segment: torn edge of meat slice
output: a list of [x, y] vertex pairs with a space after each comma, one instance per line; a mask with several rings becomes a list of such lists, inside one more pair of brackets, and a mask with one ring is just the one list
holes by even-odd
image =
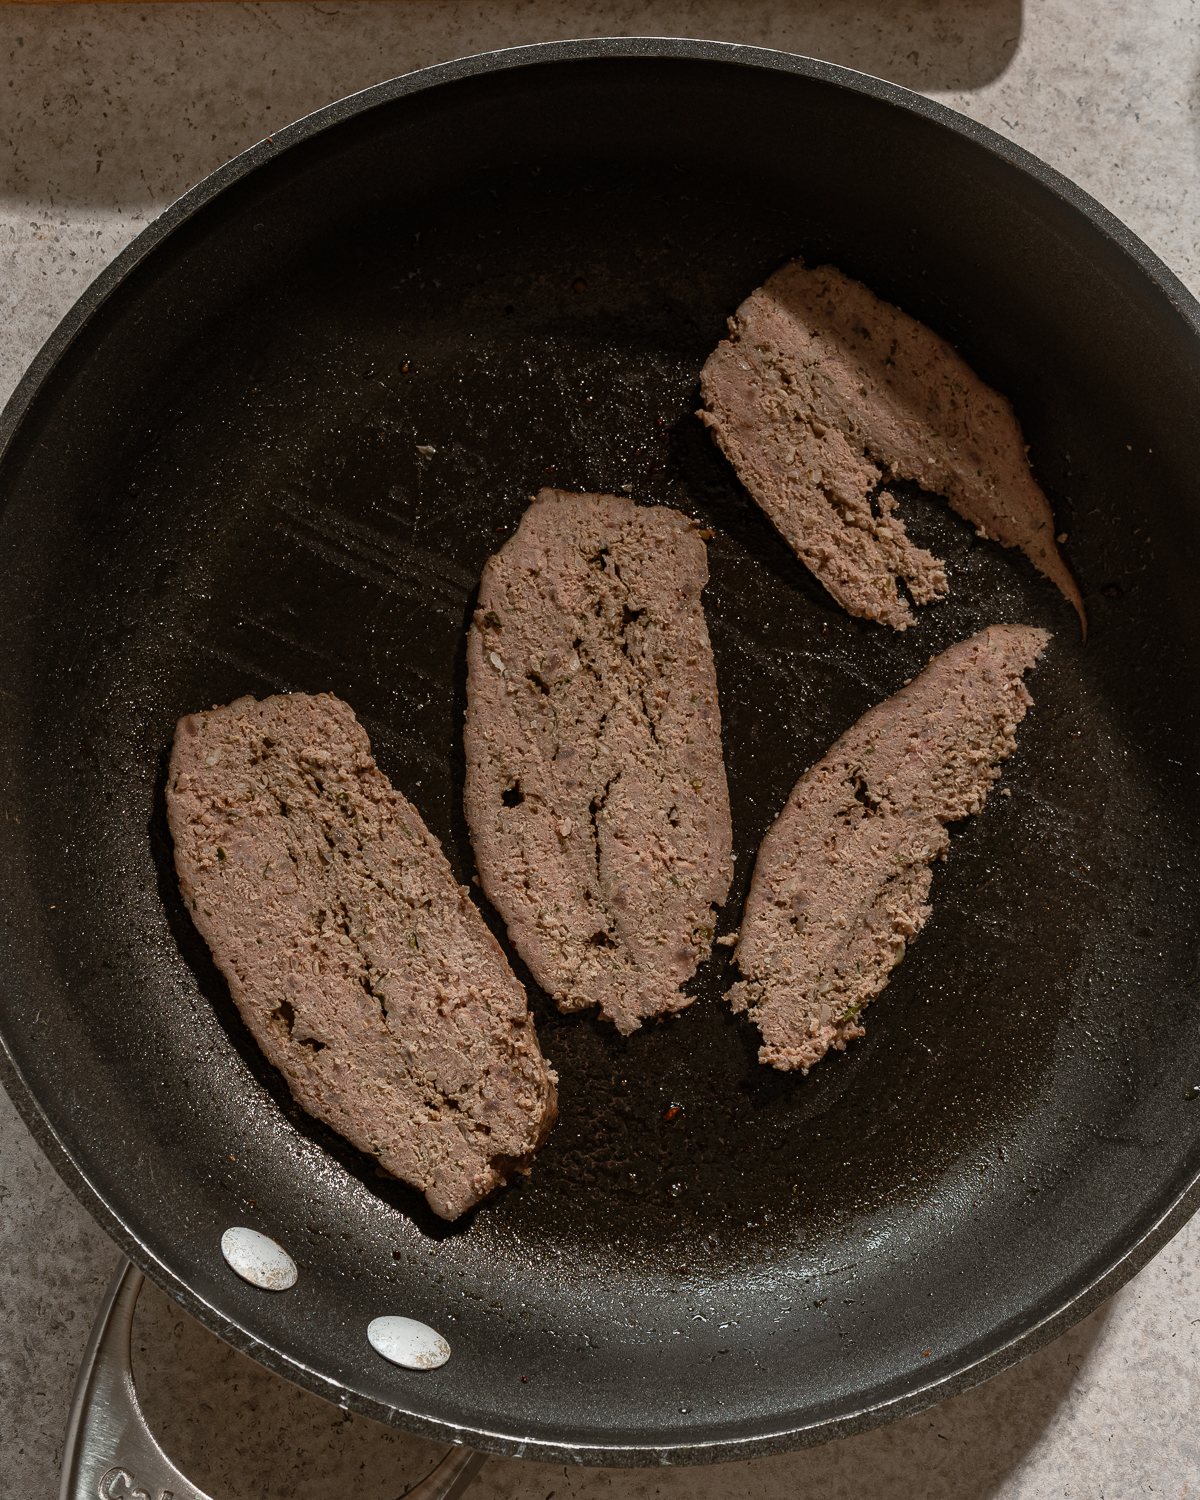
[[698, 413], [751, 495], [828, 592], [850, 613], [904, 630], [914, 620], [901, 586], [918, 606], [945, 596], [949, 588], [943, 563], [910, 541], [891, 494], [878, 493], [879, 516], [870, 502], [883, 478], [910, 479], [943, 498], [983, 536], [1020, 549], [1076, 609], [1086, 641], [1087, 621], [1081, 592], [1058, 551], [1052, 509], [1032, 474], [1018, 421], [1008, 400], [982, 382], [949, 344], [927, 327], [829, 265], [809, 270], [798, 260], [783, 266], [745, 300], [729, 322], [730, 334], [707, 359], [700, 378], [706, 409]]
[[732, 875], [732, 834], [714, 663], [700, 596], [708, 577], [706, 549], [694, 523], [673, 508], [637, 506], [630, 497], [545, 491], [535, 496], [513, 537], [484, 566], [478, 606], [468, 637], [465, 810], [483, 889], [507, 924], [509, 936], [534, 977], [566, 1012], [594, 1005], [626, 1035], [652, 1016], [679, 1011], [694, 1001], [681, 987], [711, 951], [715, 906], [724, 902]]
[[748, 1010], [765, 1037], [759, 1060], [782, 1071], [806, 1071], [831, 1048], [840, 1049], [864, 1032], [860, 1017], [928, 918], [932, 863], [950, 848], [946, 824], [980, 812], [1001, 762], [1016, 749], [1015, 731], [1033, 701], [1021, 680], [1042, 654], [1050, 636], [1039, 628], [995, 625], [941, 653], [902, 691], [868, 711], [798, 782], [759, 850], [735, 955], [743, 976], [727, 995], [735, 1012]]
[[529, 1164], [557, 1118], [556, 1077], [541, 1055], [523, 988], [420, 815], [376, 767], [365, 732], [348, 705], [329, 694], [245, 698], [178, 721], [165, 796], [181, 893], [255, 1042], [286, 1080], [297, 1104], [376, 1159], [378, 1173], [403, 1179], [423, 1193], [435, 1214], [453, 1220]]

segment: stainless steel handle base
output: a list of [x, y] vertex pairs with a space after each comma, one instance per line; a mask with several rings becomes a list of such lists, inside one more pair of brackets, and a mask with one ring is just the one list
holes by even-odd
[[[79, 1371], [67, 1425], [59, 1500], [209, 1500], [167, 1458], [150, 1432], [137, 1399], [131, 1367], [131, 1338], [134, 1310], [144, 1276], [123, 1256], [101, 1303]], [[459, 1500], [487, 1459], [485, 1454], [455, 1447], [426, 1479], [409, 1491], [405, 1500]]]
[[451, 1450], [438, 1466], [425, 1480], [407, 1492], [403, 1500], [457, 1500], [464, 1495], [485, 1463], [488, 1455], [469, 1449], [459, 1447]]

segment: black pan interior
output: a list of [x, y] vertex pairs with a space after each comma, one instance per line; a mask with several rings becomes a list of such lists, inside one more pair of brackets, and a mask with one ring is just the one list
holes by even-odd
[[[372, 1415], [509, 1453], [623, 1463], [743, 1456], [863, 1427], [975, 1380], [1079, 1314], [1197, 1172], [1197, 760], [1195, 417], [1200, 381], [1191, 305], [1143, 250], [935, 110], [833, 69], [720, 48], [626, 49], [448, 76], [437, 88], [383, 91], [292, 134], [131, 267], [43, 383], [0, 472], [4, 967], [0, 1005], [13, 1089], [96, 1211], [201, 1319], [284, 1374]], [[246, 693], [331, 690], [352, 703], [388, 776], [416, 802], [465, 882], [474, 869], [461, 809], [465, 631], [481, 566], [545, 483], [677, 506], [711, 526], [708, 615], [719, 675], [738, 869], [720, 931], [734, 931], [758, 844], [798, 775], [859, 715], [955, 640], [999, 620], [1054, 630], [1017, 752], [982, 816], [958, 828], [933, 885], [934, 916], [867, 1019], [868, 1036], [801, 1079], [757, 1065], [758, 1032], [721, 1002], [732, 973], [725, 950], [701, 972], [689, 1011], [624, 1040], [588, 1015], [561, 1017], [525, 973], [543, 1047], [560, 1073], [561, 1121], [531, 1175], [452, 1227], [294, 1106], [255, 1048], [176, 893], [161, 795], [175, 718]], [[1016, 406], [1092, 617], [1086, 648], [1070, 610], [1044, 579], [911, 487], [901, 507], [915, 536], [949, 559], [953, 594], [903, 636], [843, 615], [789, 553], [695, 420], [699, 368], [738, 301], [785, 258], [836, 263], [947, 336]], [[234, 1281], [217, 1248], [231, 1222], [266, 1229], [302, 1263], [296, 1291], [274, 1299]], [[436, 1375], [400, 1372], [371, 1354], [366, 1321], [394, 1310], [445, 1331], [455, 1354]]]

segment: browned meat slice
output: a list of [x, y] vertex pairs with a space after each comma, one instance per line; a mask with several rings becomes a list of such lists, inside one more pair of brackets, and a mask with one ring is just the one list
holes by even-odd
[[1008, 401], [980, 381], [953, 349], [932, 331], [830, 266], [810, 270], [797, 260], [783, 267], [741, 305], [730, 322], [731, 335], [708, 358], [700, 378], [707, 410], [699, 413], [748, 490], [804, 563], [848, 612], [904, 629], [914, 618], [896, 583], [902, 579], [916, 604], [924, 604], [948, 592], [943, 563], [909, 541], [890, 494], [879, 494], [880, 517], [873, 516], [869, 498], [882, 477], [911, 479], [944, 498], [984, 536], [1021, 549], [1075, 607], [1087, 636], [1083, 597], [1056, 549], [1052, 511], [1031, 473], [1019, 425]]
[[910, 685], [863, 716], [798, 783], [760, 848], [735, 953], [744, 978], [729, 991], [734, 1010], [749, 1010], [766, 1039], [758, 1058], [778, 1069], [806, 1071], [827, 1052], [865, 1033], [859, 1019], [930, 914], [931, 863], [950, 848], [945, 825], [980, 811], [1002, 762], [1015, 748], [1015, 730], [1032, 701], [1021, 680], [1050, 640], [1045, 631], [1023, 626], [993, 626], [940, 654]]
[[556, 1120], [555, 1075], [541, 1056], [523, 988], [417, 812], [375, 766], [366, 734], [347, 705], [332, 695], [248, 698], [179, 720], [171, 760], [166, 800], [181, 891], [255, 1041], [286, 1078], [298, 1104], [424, 1193], [435, 1214], [453, 1220], [528, 1163]]
[[526, 512], [515, 535], [486, 565], [468, 645], [465, 806], [483, 888], [506, 921], [512, 943], [564, 1012], [594, 1005], [626, 1035], [656, 1013], [679, 1011], [692, 1002], [679, 989], [711, 951], [714, 906], [724, 901], [732, 875], [731, 826], [713, 658], [700, 597], [708, 576], [705, 547], [689, 520], [673, 509], [637, 507], [627, 498], [542, 490]]

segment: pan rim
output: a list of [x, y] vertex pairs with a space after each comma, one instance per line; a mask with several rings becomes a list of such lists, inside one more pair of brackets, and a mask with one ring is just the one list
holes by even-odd
[[[1200, 1204], [1200, 1172], [1156, 1210], [1152, 1221], [1118, 1258], [1031, 1325], [984, 1354], [961, 1356], [958, 1364], [903, 1395], [872, 1402], [846, 1414], [791, 1426], [779, 1422], [765, 1435], [719, 1437], [696, 1443], [563, 1442], [535, 1440], [479, 1427], [459, 1426], [369, 1398], [265, 1344], [208, 1302], [154, 1255], [74, 1157], [20, 1069], [0, 1031], [0, 1080], [42, 1150], [89, 1213], [130, 1259], [203, 1326], [285, 1379], [347, 1409], [417, 1434], [509, 1457], [610, 1467], [673, 1465], [750, 1459], [849, 1436], [917, 1412], [990, 1378], [1050, 1342], [1122, 1287], [1167, 1243]], [[334, 101], [264, 139], [218, 168], [165, 209], [100, 273], [61, 319], [22, 377], [0, 415], [0, 473], [18, 433], [55, 368], [82, 331], [135, 268], [216, 197], [280, 155], [329, 129], [396, 100], [453, 82], [548, 64], [610, 59], [709, 61], [784, 73], [866, 95], [945, 127], [1034, 180], [1085, 220], [1148, 278], [1195, 334], [1200, 334], [1200, 303], [1156, 254], [1097, 200], [1031, 153], [970, 118], [898, 85], [828, 62], [769, 49], [717, 41], [616, 37], [548, 42], [478, 54], [417, 70]]]
[[670, 38], [606, 37], [538, 43], [481, 53], [416, 70], [336, 100], [264, 138], [223, 164], [171, 203], [102, 270], [59, 321], [18, 382], [0, 414], [0, 468], [32, 403], [61, 357], [102, 305], [142, 260], [211, 201], [252, 172], [331, 127], [393, 101], [460, 80], [550, 63], [597, 59], [656, 58], [712, 61], [789, 73], [854, 91], [914, 113], [968, 140], [1032, 178], [1079, 213], [1129, 257], [1200, 335], [1200, 302], [1156, 253], [1097, 199], [1034, 154], [964, 114], [902, 86], [841, 65], [778, 50], [717, 41]]
[[38, 1102], [0, 1034], [0, 1080], [29, 1130], [68, 1187], [130, 1261], [207, 1330], [280, 1377], [342, 1408], [410, 1432], [495, 1455], [545, 1463], [571, 1463], [586, 1467], [675, 1467], [767, 1457], [857, 1435], [935, 1406], [990, 1379], [1046, 1346], [1117, 1292], [1153, 1258], [1200, 1207], [1200, 1173], [1177, 1194], [1124, 1254], [1056, 1309], [988, 1353], [964, 1362], [906, 1394], [868, 1404], [846, 1415], [789, 1427], [750, 1438], [731, 1437], [687, 1444], [555, 1443], [454, 1424], [373, 1400], [266, 1345], [194, 1291], [142, 1243], [76, 1161]]

